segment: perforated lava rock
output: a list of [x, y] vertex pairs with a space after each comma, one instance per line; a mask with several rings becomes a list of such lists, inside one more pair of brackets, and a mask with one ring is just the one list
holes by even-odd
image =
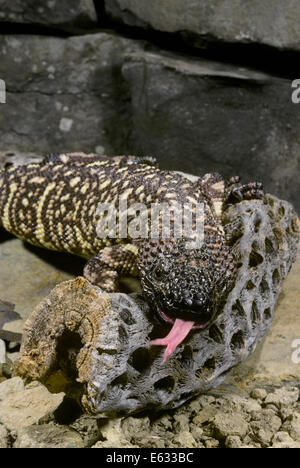
[[122, 414], [135, 413], [146, 409], [157, 410], [175, 408], [193, 396], [220, 384], [230, 369], [247, 358], [269, 329], [282, 282], [288, 273], [295, 258], [300, 231], [299, 219], [290, 204], [269, 195], [265, 204], [261, 201], [242, 202], [230, 208], [225, 214], [224, 222], [228, 231], [233, 233], [231, 243], [239, 263], [238, 278], [223, 310], [208, 329], [191, 333], [167, 362], [163, 363], [164, 347], [150, 346], [150, 340], [167, 332], [154, 318], [147, 305], [139, 295], [105, 294], [82, 278], [63, 283], [55, 288], [50, 294], [33, 312], [26, 324], [21, 351], [21, 359], [16, 365], [17, 373], [27, 379], [45, 380], [58, 367], [81, 383], [81, 401], [87, 411], [109, 417]]

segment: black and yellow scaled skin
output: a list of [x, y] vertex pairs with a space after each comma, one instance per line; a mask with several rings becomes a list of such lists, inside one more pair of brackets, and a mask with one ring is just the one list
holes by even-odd
[[[237, 177], [227, 181], [217, 174], [208, 174], [195, 182], [190, 181], [180, 174], [159, 170], [153, 158], [140, 158], [129, 156], [109, 158], [81, 153], [49, 155], [43, 162], [8, 168], [0, 173], [0, 225], [18, 237], [32, 244], [49, 249], [68, 252], [88, 259], [84, 272], [85, 277], [108, 292], [117, 291], [119, 275], [136, 275], [140, 277], [143, 292], [152, 307], [166, 320], [177, 318], [203, 323], [211, 321], [233, 287], [236, 273], [235, 259], [227, 242], [222, 223], [222, 213], [227, 204], [247, 199], [264, 197], [261, 184], [256, 183], [241, 185]], [[118, 210], [119, 198], [127, 196], [129, 206], [133, 203], [143, 203], [150, 209], [152, 203], [175, 203], [204, 204], [204, 243], [200, 249], [186, 249], [186, 239], [166, 238], [99, 238], [97, 231], [99, 216], [97, 209], [99, 203], [112, 203]]]

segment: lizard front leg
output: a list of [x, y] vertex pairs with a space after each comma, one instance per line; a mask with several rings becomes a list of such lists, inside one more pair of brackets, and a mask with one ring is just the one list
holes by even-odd
[[236, 183], [233, 177], [229, 182], [226, 192], [226, 198], [225, 203], [227, 206], [243, 201], [243, 200], [264, 199], [265, 195], [263, 184], [259, 182], [252, 182], [245, 184], [238, 183], [240, 179], [236, 178]]
[[[225, 193], [224, 209], [245, 200], [264, 200], [265, 196], [264, 188], [262, 183], [258, 182], [252, 182], [244, 184], [240, 184], [240, 177], [236, 176], [228, 180]], [[238, 217], [232, 220], [228, 224], [226, 221], [227, 217], [228, 216], [224, 215], [222, 220], [225, 231], [225, 236], [227, 245], [233, 245], [242, 235], [244, 231], [244, 224], [242, 219]]]
[[119, 244], [110, 247], [106, 247], [88, 261], [84, 269], [84, 277], [89, 281], [107, 292], [114, 292], [118, 291], [119, 275], [126, 275], [137, 276], [137, 260], [138, 248], [131, 244]]
[[220, 174], [216, 173], [208, 173], [201, 178], [198, 183], [200, 186], [201, 193], [205, 196], [212, 208], [214, 212], [216, 219], [220, 221], [222, 217], [222, 215], [224, 208], [224, 204], [226, 196], [226, 182], [224, 178]]

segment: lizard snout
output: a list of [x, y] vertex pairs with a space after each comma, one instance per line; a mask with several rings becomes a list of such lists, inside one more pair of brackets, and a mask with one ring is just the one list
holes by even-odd
[[195, 322], [205, 324], [211, 321], [213, 317], [214, 313], [214, 308], [211, 299], [208, 295], [199, 293], [192, 294], [189, 290], [184, 290], [180, 299], [178, 302], [174, 303], [173, 308], [170, 315], [176, 318], [180, 318], [184, 320], [191, 320]]

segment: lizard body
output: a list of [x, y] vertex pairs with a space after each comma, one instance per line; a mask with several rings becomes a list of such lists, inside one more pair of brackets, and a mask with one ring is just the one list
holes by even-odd
[[[0, 225], [18, 237], [37, 246], [78, 255], [88, 259], [84, 272], [85, 277], [108, 292], [117, 291], [119, 274], [139, 275], [143, 292], [150, 304], [163, 320], [172, 323], [172, 329], [167, 337], [151, 342], [158, 345], [167, 345], [165, 359], [172, 353], [193, 327], [203, 328], [210, 323], [222, 306], [234, 284], [236, 273], [236, 262], [227, 241], [222, 223], [222, 215], [226, 205], [243, 199], [264, 198], [261, 184], [256, 183], [241, 185], [237, 177], [227, 181], [218, 174], [208, 174], [194, 182], [177, 173], [161, 170], [157, 167], [153, 158], [140, 158], [129, 156], [109, 158], [81, 153], [68, 153], [48, 156], [42, 162], [9, 168], [0, 172]], [[175, 209], [170, 218], [171, 234], [165, 238], [160, 219], [158, 226], [159, 236], [131, 237], [128, 227], [136, 214], [131, 212], [131, 205], [143, 203], [149, 216], [153, 205], [159, 204], [180, 207], [188, 205], [193, 213], [200, 203], [203, 207], [204, 236], [200, 247], [187, 249], [187, 240], [195, 240], [195, 235], [178, 238], [174, 235], [174, 226], [180, 213]], [[118, 231], [113, 235], [99, 237], [97, 228], [103, 219], [103, 212], [99, 212], [99, 204], [107, 204], [116, 210], [118, 223], [126, 214], [126, 233], [121, 237]], [[128, 208], [120, 212], [120, 199], [126, 200]], [[192, 216], [192, 224], [195, 228], [195, 220]]]

